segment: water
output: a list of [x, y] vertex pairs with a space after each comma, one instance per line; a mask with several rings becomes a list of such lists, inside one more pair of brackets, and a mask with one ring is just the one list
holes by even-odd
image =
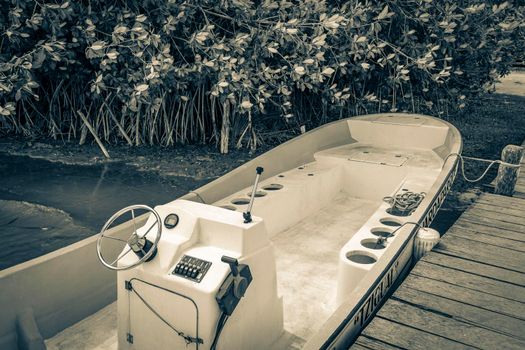
[[69, 165], [21, 156], [13, 156], [0, 153], [0, 247], [0, 269], [4, 269], [55, 250], [97, 233], [108, 218], [119, 209], [132, 204], [144, 204], [153, 206], [171, 201], [202, 185], [204, 180], [196, 181], [191, 178], [173, 176], [167, 180], [151, 172], [138, 172], [134, 167], [119, 163], [111, 163], [99, 165]]

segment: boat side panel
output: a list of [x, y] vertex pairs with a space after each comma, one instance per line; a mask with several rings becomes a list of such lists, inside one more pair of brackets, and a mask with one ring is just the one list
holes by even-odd
[[[7, 269], [0, 271], [0, 306], [2, 310], [2, 316], [0, 320], [0, 349], [17, 349], [16, 319], [18, 314], [28, 309], [32, 309], [40, 332], [43, 338], [48, 338], [95, 312], [116, 299], [116, 274], [102, 266], [98, 260], [96, 252], [96, 235], [43, 256]], [[129, 230], [133, 223], [125, 223], [113, 229], [115, 234]], [[137, 218], [137, 224], [145, 222], [146, 216]]]

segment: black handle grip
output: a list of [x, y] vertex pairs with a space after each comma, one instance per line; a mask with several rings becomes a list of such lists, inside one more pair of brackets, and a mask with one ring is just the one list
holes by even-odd
[[238, 264], [238, 260], [234, 258], [223, 255], [221, 259], [221, 261], [231, 265], [232, 264], [234, 264], [236, 267]]
[[237, 268], [238, 264], [238, 260], [234, 258], [223, 255], [221, 258], [221, 261], [226, 263], [229, 264], [233, 276], [237, 276], [238, 274], [238, 270]]

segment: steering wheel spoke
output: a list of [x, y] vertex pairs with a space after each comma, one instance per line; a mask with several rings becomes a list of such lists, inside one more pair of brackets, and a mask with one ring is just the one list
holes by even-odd
[[108, 236], [104, 236], [101, 238], [114, 240], [126, 243], [128, 242], [125, 240], [114, 237]]
[[109, 265], [114, 266], [115, 266], [116, 263], [130, 252], [133, 250], [130, 248], [123, 254], [119, 254], [119, 255], [114, 261], [109, 264]]
[[[162, 232], [162, 226], [159, 214], [153, 209], [145, 205], [134, 205], [122, 209], [113, 215], [104, 225], [99, 235], [97, 242], [97, 251], [98, 257], [102, 264], [108, 268], [114, 270], [124, 270], [129, 269], [149, 260], [155, 254]], [[122, 239], [106, 235], [107, 231], [116, 220], [131, 210], [132, 221], [131, 224], [133, 232], [130, 235], [127, 240]], [[102, 242], [104, 238], [127, 243], [122, 252], [110, 263], [102, 256]], [[139, 236], [136, 222], [135, 211], [139, 209], [144, 210], [154, 217], [153, 223], [146, 231], [143, 235]], [[131, 251], [135, 251], [137, 258], [138, 259], [134, 262], [118, 266], [118, 262], [123, 258], [128, 255]], [[146, 237], [155, 226], [157, 226], [157, 232], [153, 241], [149, 241], [149, 249], [145, 251], [146, 244], [143, 242], [148, 242]], [[128, 247], [128, 249], [124, 251]]]

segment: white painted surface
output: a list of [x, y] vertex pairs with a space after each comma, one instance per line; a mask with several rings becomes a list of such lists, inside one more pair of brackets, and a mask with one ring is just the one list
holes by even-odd
[[[156, 208], [162, 218], [174, 211], [180, 216], [179, 226], [163, 233], [157, 257], [151, 262], [119, 274], [119, 342], [121, 348], [133, 348], [124, 339], [131, 326], [137, 348], [172, 348], [182, 340], [160, 324], [160, 320], [144, 315], [149, 312], [123, 288], [124, 280], [139, 279], [193, 298], [199, 309], [199, 336], [205, 340], [204, 349], [208, 348], [219, 314], [214, 295], [228, 272], [228, 266], [219, 260], [223, 254], [238, 258], [249, 265], [255, 278], [221, 336], [219, 349], [268, 348], [273, 341], [276, 348], [300, 347], [342, 303], [350, 307], [346, 299], [357, 290], [367, 290], [360, 282], [374, 280], [371, 275], [381, 273], [373, 266], [386, 264], [408, 235], [400, 234], [388, 239], [385, 249], [370, 249], [362, 246], [362, 240], [378, 239], [370, 231], [383, 225], [379, 220], [388, 216], [382, 197], [394, 195], [404, 189], [433, 196], [440, 185], [436, 180], [443, 177], [443, 156], [460, 147], [447, 133], [452, 132], [445, 123], [421, 116], [376, 115], [349, 120], [346, 124], [352, 137], [347, 144], [317, 151], [310, 161], [264, 178], [259, 188], [267, 194], [254, 200], [254, 224], [243, 224], [241, 213], [247, 206], [232, 204], [235, 199], [246, 198], [252, 187], [246, 187], [217, 200], [213, 206], [178, 200]], [[155, 287], [143, 286], [143, 293], [174, 325], [195, 337], [196, 310], [188, 302], [169, 293], [159, 292]], [[184, 253], [213, 262], [212, 267], [202, 282], [198, 284], [169, 274]], [[362, 264], [349, 261], [346, 254], [357, 251], [376, 258], [376, 263]], [[396, 218], [399, 223], [421, 220], [430, 202], [429, 198], [411, 216]], [[268, 186], [278, 183], [282, 188], [273, 192]], [[220, 208], [225, 205], [236, 207], [236, 212]], [[143, 342], [149, 337], [154, 339], [152, 343]], [[132, 253], [121, 261], [134, 258]], [[168, 310], [179, 310], [176, 316]]]

